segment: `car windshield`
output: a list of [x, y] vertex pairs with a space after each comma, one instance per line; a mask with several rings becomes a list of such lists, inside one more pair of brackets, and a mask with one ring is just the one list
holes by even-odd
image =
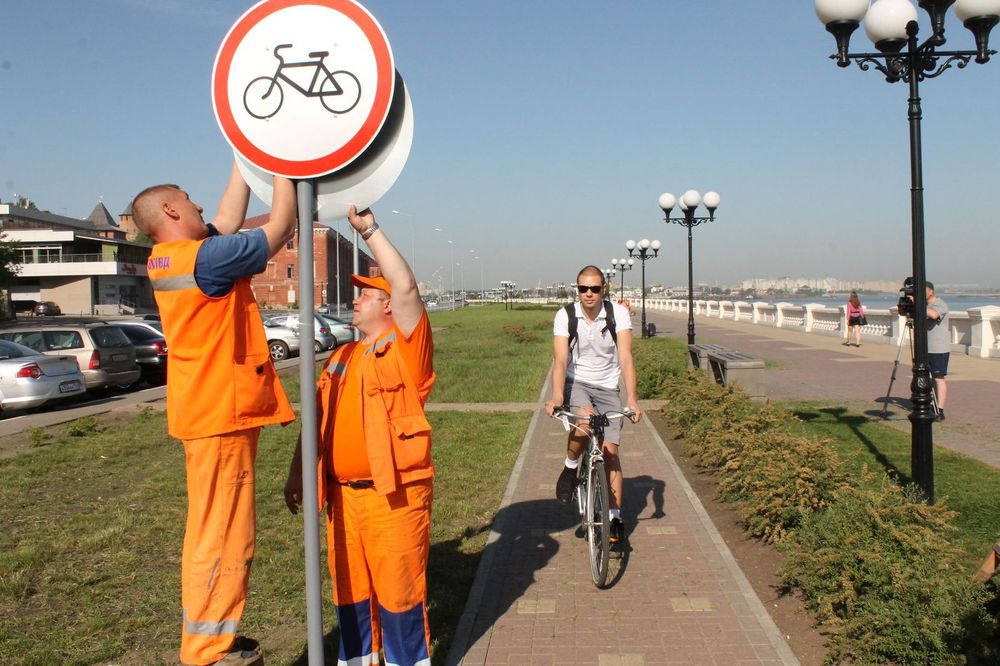
[[112, 326], [92, 328], [90, 332], [97, 347], [106, 347], [110, 348], [131, 346], [130, 340], [120, 328]]
[[0, 340], [0, 360], [4, 360], [22, 358], [28, 356], [37, 356], [38, 352], [28, 347], [5, 340]]

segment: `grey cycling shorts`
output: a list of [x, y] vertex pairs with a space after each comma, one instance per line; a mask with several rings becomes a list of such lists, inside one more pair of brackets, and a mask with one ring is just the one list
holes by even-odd
[[[564, 393], [568, 398], [567, 402], [574, 411], [584, 407], [592, 407], [597, 413], [618, 412], [623, 411], [618, 388], [612, 389], [576, 382], [567, 376]], [[622, 428], [622, 419], [613, 419], [605, 429], [605, 442], [616, 444], [620, 443], [620, 436]]]

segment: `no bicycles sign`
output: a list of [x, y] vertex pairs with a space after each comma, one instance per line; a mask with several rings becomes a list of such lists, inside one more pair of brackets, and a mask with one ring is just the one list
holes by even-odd
[[266, 172], [293, 178], [312, 178], [335, 172], [353, 162], [375, 140], [389, 112], [395, 85], [395, 69], [391, 50], [383, 30], [367, 10], [352, 0], [264, 0], [247, 11], [230, 30], [219, 49], [213, 72], [212, 95], [215, 114], [224, 135], [233, 148], [250, 163]]

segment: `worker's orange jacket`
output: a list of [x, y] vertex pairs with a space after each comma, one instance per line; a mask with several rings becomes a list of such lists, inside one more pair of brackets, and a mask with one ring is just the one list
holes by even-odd
[[155, 244], [147, 266], [161, 316], [168, 349], [167, 384], [168, 430], [172, 437], [184, 440], [197, 439], [270, 424], [292, 422], [294, 414], [281, 385], [270, 356], [261, 316], [250, 286], [250, 276], [238, 280], [228, 295], [209, 298], [197, 285], [194, 274], [197, 255], [203, 241], [173, 241]]
[[396, 334], [394, 330], [354, 355], [354, 350], [362, 343], [354, 342], [339, 347], [326, 362], [317, 385], [318, 467], [320, 509], [326, 499], [326, 475], [324, 457], [330, 454], [338, 402], [346, 380], [349, 363], [358, 363], [362, 381], [362, 407], [363, 435], [376, 492], [386, 496], [406, 483], [434, 477], [434, 469], [431, 458], [431, 427], [425, 416], [421, 397], [395, 346]]

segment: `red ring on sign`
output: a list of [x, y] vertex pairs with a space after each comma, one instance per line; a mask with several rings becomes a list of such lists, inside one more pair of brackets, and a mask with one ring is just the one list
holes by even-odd
[[[252, 163], [265, 171], [294, 178], [306, 178], [324, 175], [344, 167], [360, 155], [375, 137], [385, 120], [390, 106], [395, 79], [393, 60], [389, 45], [380, 27], [366, 10], [350, 0], [267, 0], [248, 11], [229, 32], [220, 48], [213, 77], [213, 98], [217, 119], [224, 134], [236, 150]], [[279, 158], [257, 148], [240, 129], [229, 106], [228, 91], [229, 71], [237, 48], [249, 31], [265, 18], [278, 11], [299, 5], [318, 5], [327, 7], [348, 17], [362, 30], [373, 50], [376, 63], [376, 89], [374, 102], [370, 113], [356, 134], [342, 146], [329, 154], [311, 160], [299, 161]], [[389, 85], [377, 85], [387, 81]]]

